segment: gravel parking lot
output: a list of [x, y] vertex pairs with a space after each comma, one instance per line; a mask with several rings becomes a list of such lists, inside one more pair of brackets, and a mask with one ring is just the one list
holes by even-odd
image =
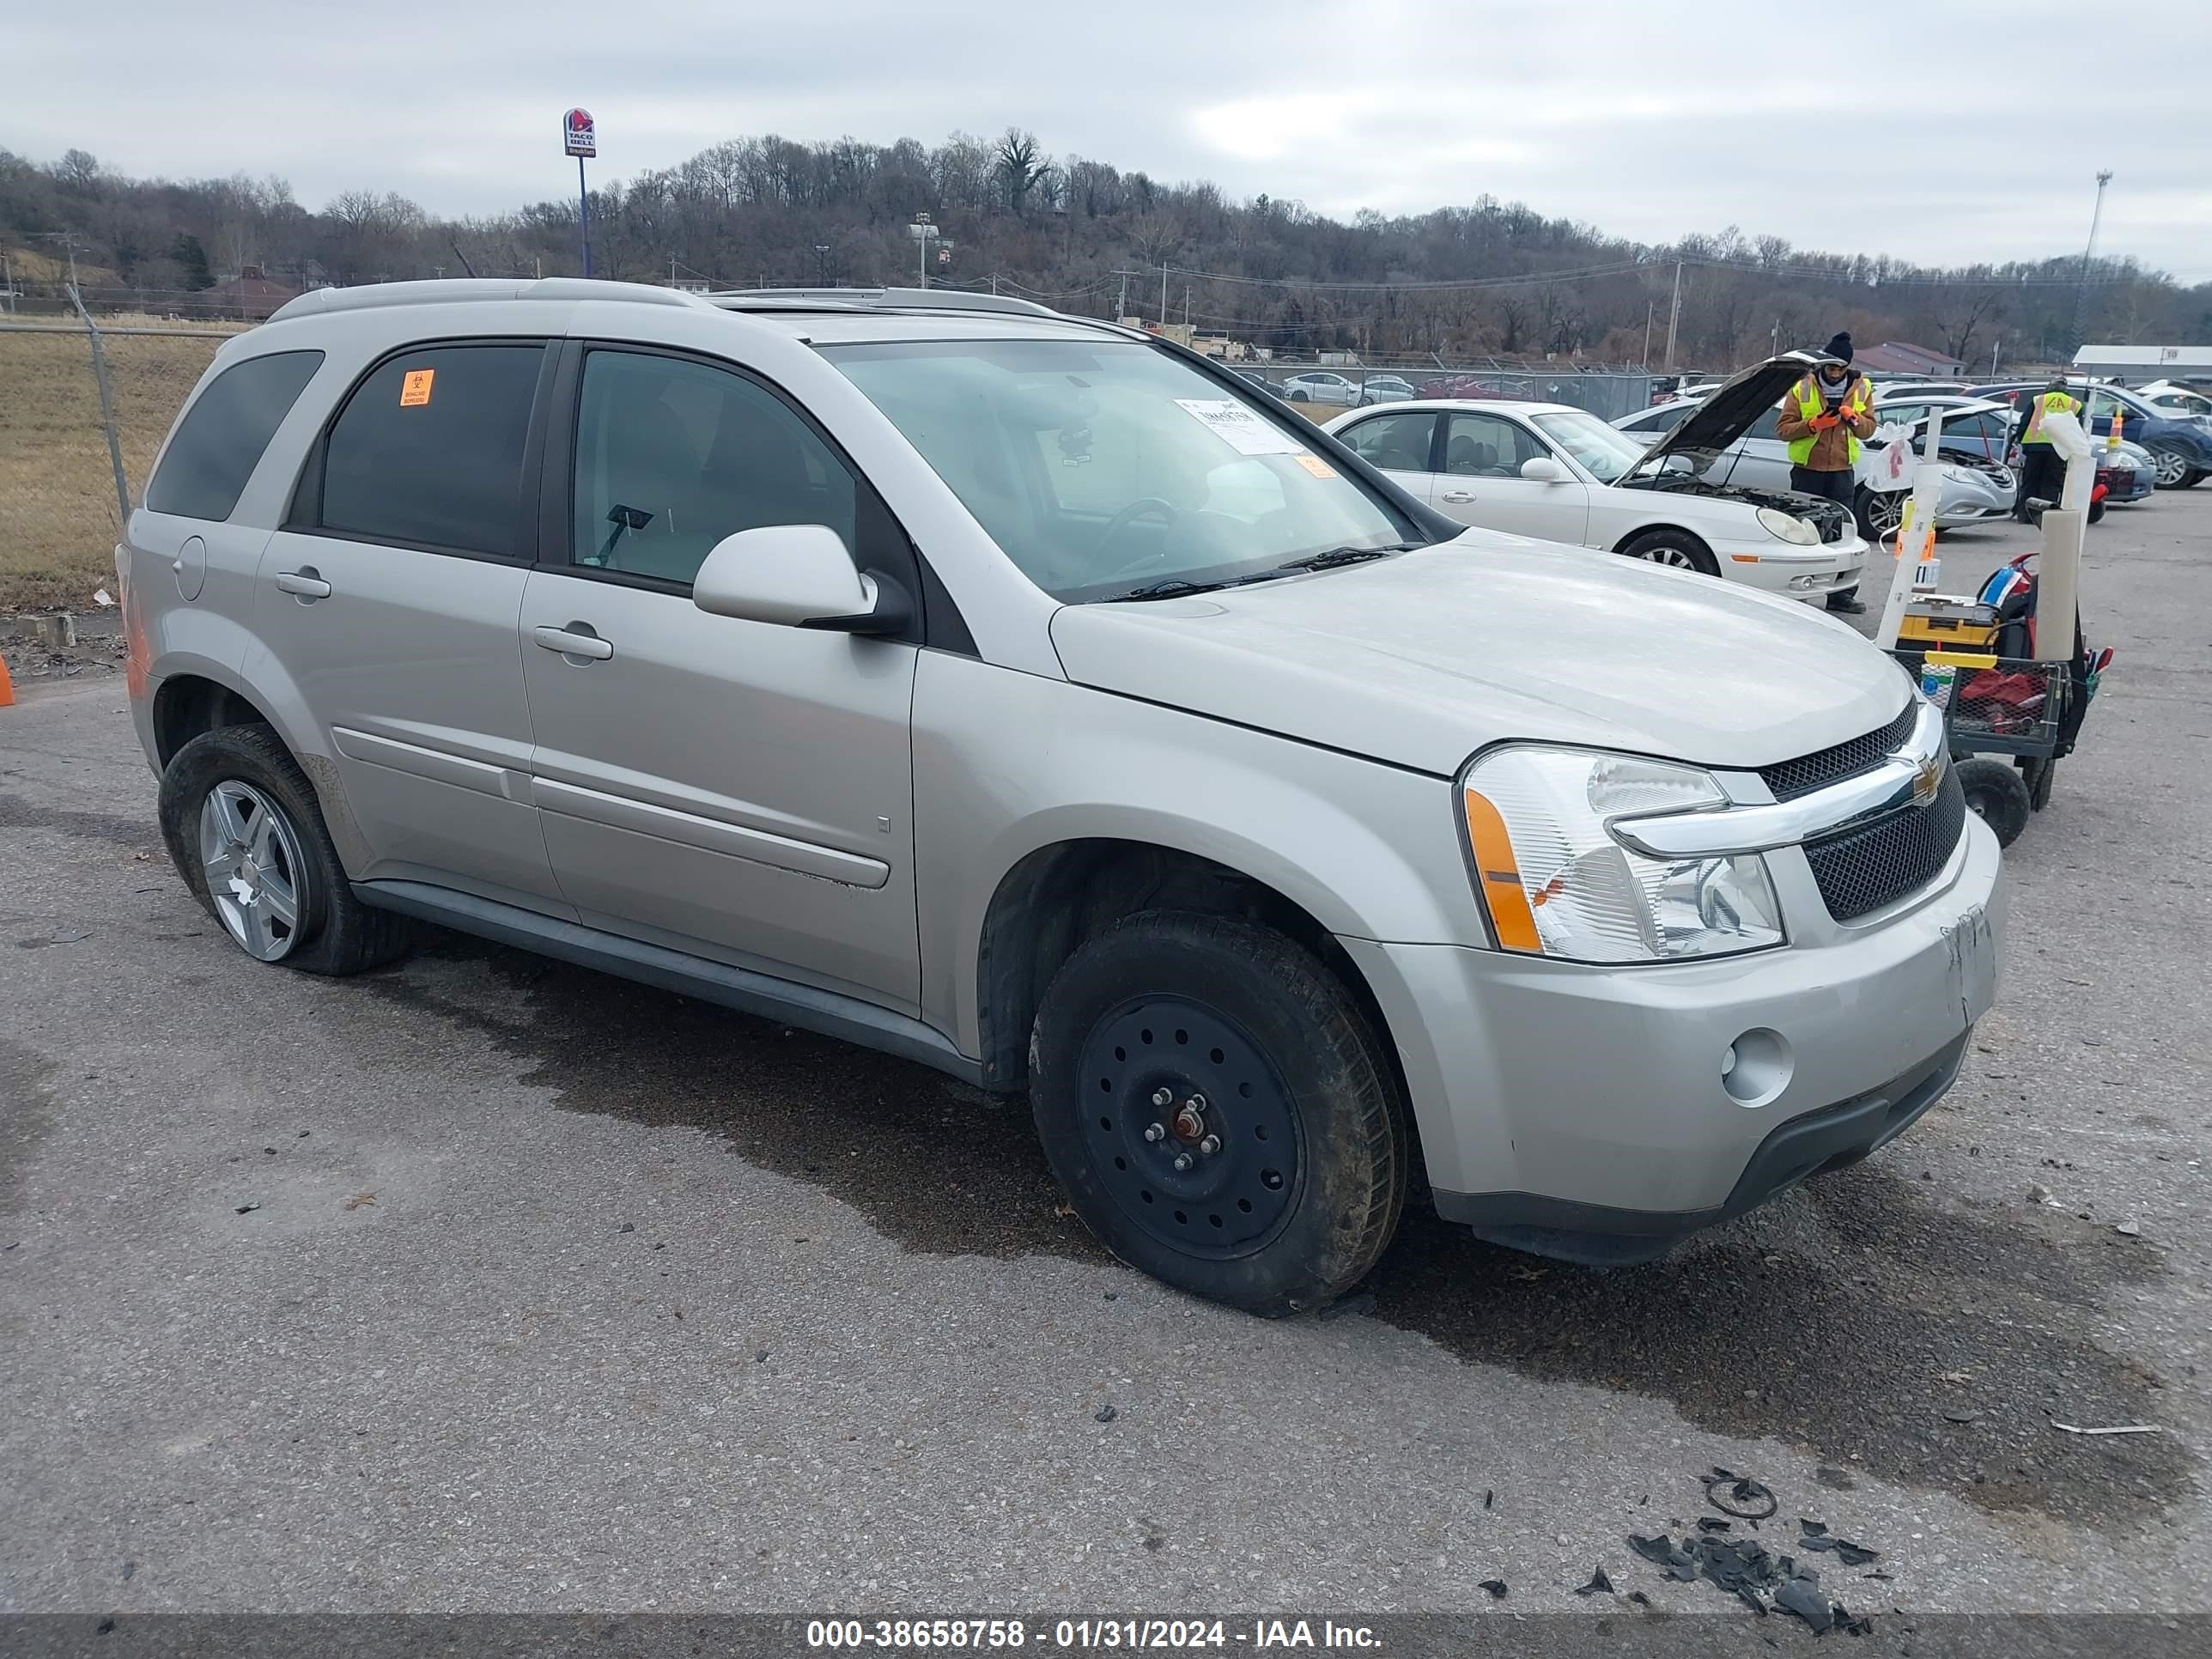
[[[168, 869], [118, 678], [35, 685], [0, 717], [0, 1604], [11, 1610], [266, 1609], [1183, 1610], [1288, 1606], [1430, 1612], [1486, 1607], [1569, 1611], [1595, 1565], [1664, 1610], [1725, 1610], [1711, 1585], [1668, 1583], [1623, 1540], [1688, 1524], [1715, 1464], [1768, 1483], [1791, 1537], [1802, 1516], [1881, 1551], [1884, 1582], [1833, 1569], [1843, 1599], [1917, 1610], [2202, 1612], [2212, 1600], [2203, 1457], [2212, 1443], [2212, 1219], [2203, 1188], [2212, 1027], [2204, 994], [2212, 791], [2212, 487], [2114, 514], [2093, 532], [2083, 593], [2093, 640], [2119, 653], [2053, 800], [2009, 854], [2014, 921], [2002, 996], [1953, 1095], [1897, 1146], [1643, 1267], [1605, 1273], [1533, 1261], [1415, 1214], [1360, 1304], [1334, 1317], [1270, 1325], [1186, 1299], [1114, 1263], [1060, 1208], [1024, 1114], [902, 1064], [580, 970], [440, 934], [406, 965], [350, 982], [271, 972], [232, 950]], [[1945, 586], [1955, 592], [2028, 541], [2009, 526], [1945, 539]], [[2081, 1437], [2052, 1424], [2158, 1431]]]

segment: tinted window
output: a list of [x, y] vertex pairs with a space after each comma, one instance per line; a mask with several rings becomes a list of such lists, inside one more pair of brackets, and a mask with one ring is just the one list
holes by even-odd
[[738, 531], [781, 524], [827, 525], [856, 550], [854, 480], [850, 471], [797, 414], [767, 389], [735, 373], [678, 358], [602, 349], [586, 356], [579, 415], [571, 556], [575, 563], [689, 583], [714, 544]]
[[1516, 422], [1488, 414], [1455, 414], [1450, 416], [1444, 459], [1444, 471], [1453, 475], [1517, 478], [1522, 462], [1548, 453], [1533, 435]]
[[1389, 470], [1422, 472], [1430, 471], [1431, 446], [1436, 416], [1433, 413], [1383, 415], [1364, 421], [1341, 434], [1348, 447], [1375, 467]]
[[146, 492], [145, 505], [151, 511], [210, 520], [227, 520], [271, 438], [324, 359], [322, 351], [281, 352], [250, 359], [224, 370], [191, 405]]
[[509, 556], [524, 553], [521, 481], [524, 454], [543, 348], [534, 344], [430, 347], [403, 354], [379, 366], [357, 386], [329, 434], [319, 523], [325, 529], [362, 538]]

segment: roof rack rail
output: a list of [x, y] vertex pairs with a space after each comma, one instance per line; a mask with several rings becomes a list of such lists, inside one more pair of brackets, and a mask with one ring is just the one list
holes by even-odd
[[717, 291], [702, 296], [709, 304], [734, 310], [808, 308], [852, 310], [886, 309], [981, 312], [1056, 317], [1060, 314], [1039, 303], [1007, 295], [987, 295], [956, 289], [907, 288], [817, 288], [796, 287]]
[[700, 299], [691, 294], [663, 286], [598, 279], [557, 276], [540, 278], [455, 278], [408, 281], [313, 289], [283, 304], [268, 319], [273, 321], [307, 315], [398, 306], [512, 300], [528, 300], [576, 302], [594, 300], [672, 306], [697, 306]]

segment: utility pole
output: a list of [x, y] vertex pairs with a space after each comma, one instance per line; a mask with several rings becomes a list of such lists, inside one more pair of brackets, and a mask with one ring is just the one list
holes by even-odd
[[1642, 367], [1648, 371], [1650, 343], [1653, 324], [1656, 313], [1656, 302], [1647, 301], [1647, 322], [1641, 362]]
[[832, 251], [830, 244], [815, 244], [813, 247], [817, 266], [817, 282], [819, 286], [825, 288], [830, 286], [828, 258]]
[[931, 243], [940, 234], [939, 230], [927, 211], [917, 214], [908, 228], [910, 236], [917, 244], [918, 254], [919, 286], [925, 290], [928, 288], [928, 258]]
[[1117, 302], [1116, 320], [1127, 314], [1127, 290], [1129, 273], [1125, 269], [1118, 273], [1120, 279], [1120, 294]]
[[1671, 374], [1675, 371], [1677, 338], [1681, 294], [1682, 262], [1678, 259], [1675, 265], [1669, 325], [1666, 347], [1665, 372]]
[[1161, 329], [1164, 329], [1168, 323], [1168, 293], [1169, 267], [1164, 261], [1161, 271], [1161, 291], [1159, 317]]
[[1183, 299], [1183, 325], [1187, 330], [1189, 326], [1190, 316], [1191, 285], [1187, 283]]
[[2102, 204], [2106, 190], [2114, 175], [2111, 170], [2100, 170], [2096, 174], [2097, 191], [2091, 226], [2080, 280], [2077, 286], [2069, 333], [2070, 343], [2077, 351], [2082, 343], [2081, 337], [2081, 319], [2087, 283], [2088, 280], [2101, 216]]

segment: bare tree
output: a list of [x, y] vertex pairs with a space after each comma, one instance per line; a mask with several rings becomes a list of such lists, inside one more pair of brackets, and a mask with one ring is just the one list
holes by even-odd
[[1031, 195], [1054, 173], [1054, 165], [1032, 132], [1010, 126], [999, 140], [994, 151], [996, 170], [1005, 193], [1006, 206], [1018, 217], [1025, 216]]

